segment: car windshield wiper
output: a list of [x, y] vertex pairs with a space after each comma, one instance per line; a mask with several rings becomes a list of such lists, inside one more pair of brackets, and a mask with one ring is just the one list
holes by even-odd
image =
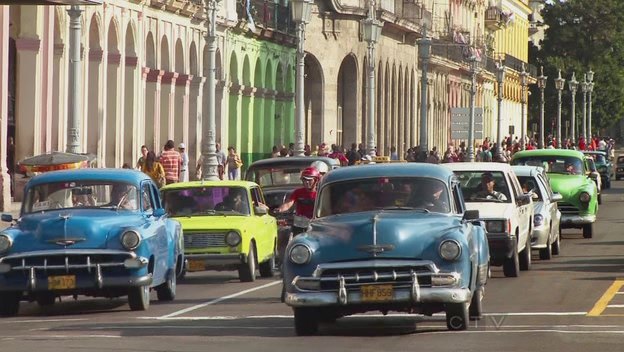
[[382, 210], [414, 210], [421, 211], [425, 213], [430, 213], [430, 211], [428, 209], [420, 207], [399, 206], [389, 206], [387, 207], [383, 207]]

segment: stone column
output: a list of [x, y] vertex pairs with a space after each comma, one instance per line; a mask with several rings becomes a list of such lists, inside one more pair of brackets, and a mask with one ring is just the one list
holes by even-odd
[[160, 108], [161, 128], [165, 128], [161, 132], [158, 148], [162, 148], [168, 139], [175, 139], [175, 120], [174, 116], [175, 90], [175, 84], [179, 74], [176, 72], [164, 72], [161, 79], [161, 85]]
[[[8, 101], [5, 94], [5, 99], [0, 99], [0, 209], [5, 212], [11, 211], [10, 177], [7, 172], [6, 162], [7, 160], [7, 148], [8, 114]], [[0, 5], [0, 91], [5, 92], [9, 91], [8, 81], [9, 74], [8, 70], [9, 64], [9, 5]]]
[[143, 68], [143, 75], [145, 82], [145, 133], [145, 144], [147, 145], [148, 149], [156, 151], [160, 150], [160, 138], [161, 132], [160, 128], [161, 124], [160, 104], [161, 94], [161, 78], [165, 71], [149, 68]]
[[203, 123], [202, 105], [203, 97], [203, 86], [205, 81], [204, 77], [195, 76], [191, 78], [190, 85], [189, 114], [189, 132], [190, 134], [187, 146], [187, 150], [189, 155], [189, 175], [190, 179], [195, 179], [197, 160], [201, 154], [202, 129]]
[[189, 145], [189, 105], [190, 83], [193, 77], [192, 75], [180, 74], [177, 78], [175, 82], [176, 87], [175, 92], [175, 108], [174, 119], [176, 128], [174, 132], [174, 140], [177, 144], [184, 142], [187, 146], [187, 153], [190, 153]]
[[16, 76], [16, 99], [15, 107], [16, 137], [15, 141], [16, 147], [15, 161], [19, 161], [27, 157], [39, 154], [43, 151], [39, 135], [42, 125], [41, 117], [42, 93], [41, 76], [42, 66], [40, 63], [40, 40], [36, 38], [17, 38], [16, 43], [17, 53], [16, 62], [18, 62]]

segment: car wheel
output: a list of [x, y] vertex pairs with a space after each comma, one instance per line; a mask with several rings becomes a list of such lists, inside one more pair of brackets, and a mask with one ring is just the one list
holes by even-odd
[[483, 291], [483, 287], [479, 287], [481, 288], [476, 289], [472, 297], [469, 309], [469, 319], [473, 321], [480, 320], [482, 317], [482, 305]]
[[468, 326], [468, 320], [469, 316], [468, 311], [468, 303], [450, 303], [446, 305], [446, 317], [447, 329], [455, 331], [462, 330], [466, 330]]
[[40, 307], [50, 306], [54, 305], [57, 295], [52, 292], [47, 291], [36, 295], [36, 301]]
[[9, 291], [7, 292], [0, 292], [0, 316], [7, 317], [18, 315], [17, 314], [19, 310], [19, 306], [22, 296], [22, 292], [15, 292]]
[[177, 277], [175, 273], [173, 273], [170, 278], [168, 278], [166, 282], [156, 287], [157, 297], [159, 301], [172, 301], [175, 299], [177, 286]]
[[252, 282], [256, 280], [256, 267], [255, 250], [255, 246], [252, 242], [250, 245], [249, 252], [247, 258], [247, 263], [240, 265], [238, 270], [240, 282]]
[[314, 335], [318, 332], [319, 318], [318, 310], [316, 308], [302, 307], [298, 307], [294, 309], [295, 331], [298, 336], [305, 336]]
[[530, 270], [531, 264], [531, 248], [530, 243], [528, 238], [527, 237], [527, 242], [525, 246], [524, 250], [521, 251], [519, 259], [519, 266], [520, 270], [525, 271]]
[[131, 311], [144, 311], [148, 309], [150, 304], [150, 287], [147, 285], [143, 286], [135, 287], [130, 287], [128, 294], [128, 301]]
[[[552, 244], [549, 236], [548, 240], [547, 238], [547, 243], [546, 248], [539, 249], [539, 256], [541, 260], [548, 260], [552, 259]], [[552, 227], [551, 225], [551, 231], [549, 232], [552, 232]]]
[[504, 260], [503, 267], [503, 271], [505, 276], [508, 277], [518, 277], [520, 269], [519, 264], [519, 259], [517, 251], [515, 251], [511, 258], [507, 258]]
[[560, 253], [561, 236], [559, 231], [559, 233], [555, 234], [557, 235], [556, 238], [555, 242], [552, 245], [552, 254], [555, 255], [559, 255]]
[[591, 224], [587, 224], [583, 225], [583, 237], [586, 238], [592, 238], [593, 236], [593, 223]]
[[276, 266], [276, 247], [274, 244], [274, 249], [270, 259], [264, 262], [259, 264], [259, 270], [261, 277], [269, 278], [274, 276], [274, 269]]

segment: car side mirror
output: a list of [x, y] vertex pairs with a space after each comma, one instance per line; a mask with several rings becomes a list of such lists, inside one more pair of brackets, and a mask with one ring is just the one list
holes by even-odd
[[556, 193], [553, 193], [552, 197], [552, 201], [554, 202], [558, 202], [563, 200], [562, 194], [554, 192]]
[[464, 212], [463, 219], [464, 220], [469, 221], [479, 219], [479, 210], [467, 210]]
[[154, 209], [153, 214], [153, 216], [158, 218], [164, 216], [166, 213], [165, 209], [161, 208], [156, 208], [158, 209]]
[[12, 222], [14, 220], [12, 215], [6, 213], [1, 215], [1, 220], [4, 222]]
[[254, 210], [256, 215], [265, 215], [269, 212], [268, 211], [266, 207], [258, 206], [254, 206]]

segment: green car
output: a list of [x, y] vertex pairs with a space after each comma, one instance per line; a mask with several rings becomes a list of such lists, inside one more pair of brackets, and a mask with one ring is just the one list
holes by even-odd
[[586, 158], [583, 153], [573, 150], [551, 149], [542, 149], [540, 150], [523, 151], [515, 153], [511, 160], [512, 165], [540, 166], [545, 168], [553, 191], [562, 194], [563, 200], [558, 205], [562, 215], [560, 224], [561, 228], [583, 228], [583, 238], [593, 238], [593, 225], [596, 220], [598, 208], [598, 193], [596, 184], [591, 178]]
[[256, 268], [262, 277], [272, 277], [275, 266], [277, 243], [277, 223], [275, 217], [269, 216], [262, 191], [256, 183], [244, 181], [194, 181], [167, 185], [161, 189], [164, 206], [169, 215], [181, 223], [184, 237], [184, 250], [186, 261], [185, 272], [212, 270], [238, 270], [240, 281], [247, 282], [256, 280]]

